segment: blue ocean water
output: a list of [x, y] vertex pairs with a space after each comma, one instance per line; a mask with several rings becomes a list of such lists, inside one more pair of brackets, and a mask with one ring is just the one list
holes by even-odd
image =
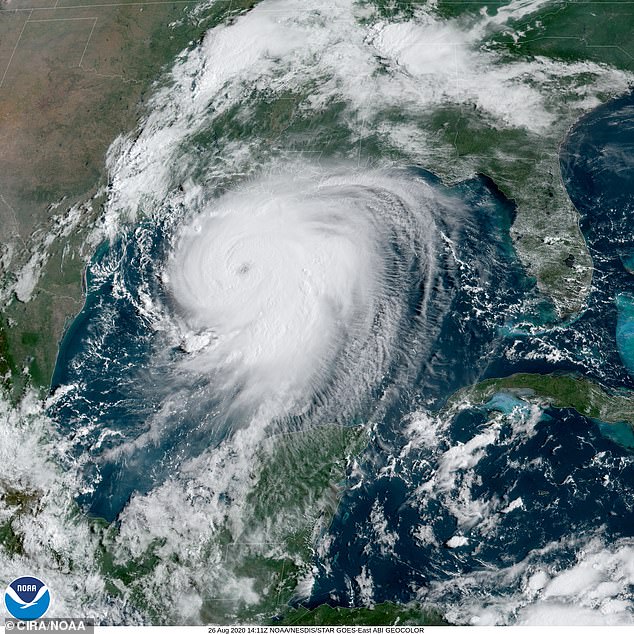
[[[133, 492], [147, 493], [166, 473], [173, 458], [170, 448], [152, 443], [146, 445], [141, 452], [109, 460], [101, 457], [108, 452], [131, 443], [149, 429], [149, 422], [161, 405], [161, 391], [153, 388], [168, 378], [159, 365], [148, 363], [161, 345], [161, 336], [153, 329], [151, 319], [139, 311], [143, 295], [148, 294], [160, 299], [165, 295], [158, 279], [169, 242], [163, 224], [146, 222], [108, 244], [101, 245], [86, 272], [86, 300], [83, 309], [73, 322], [62, 340], [52, 381], [52, 390], [65, 386], [74, 386], [52, 409], [61, 431], [74, 441], [72, 458], [90, 457], [85, 468], [86, 491], [77, 500], [96, 516], [112, 520], [128, 501]], [[186, 424], [175, 432], [182, 435], [188, 429]]]
[[[171, 247], [172, 229], [178, 219], [171, 215], [166, 223], [147, 221], [98, 251], [87, 273], [87, 300], [84, 308], [62, 340], [52, 387], [75, 386], [61, 397], [53, 410], [61, 430], [75, 441], [75, 458], [87, 461], [85, 471], [86, 491], [78, 500], [93, 514], [111, 520], [122, 510], [132, 494], [146, 492], [178, 470], [179, 464], [218, 443], [232, 428], [231, 421], [222, 420], [223, 403], [215, 402], [202, 375], [199, 385], [180, 385], [170, 368], [185, 353], [168, 341], [146, 309], [148, 297], [153, 299], [151, 313], [170, 311], [170, 300], [161, 283], [161, 268]], [[534, 288], [515, 257], [508, 233], [515, 210], [488, 178], [481, 177], [447, 189], [429, 172], [412, 168], [410, 178], [422, 179], [455, 202], [463, 217], [457, 236], [440, 213], [435, 220], [448, 242], [438, 245], [440, 266], [430, 297], [426, 297], [426, 279], [405, 279], [398, 299], [407, 303], [409, 331], [402, 334], [410, 354], [424, 343], [425, 351], [403, 385], [398, 380], [404, 362], [396, 354], [391, 368], [353, 420], [366, 420], [380, 397], [388, 409], [388, 418], [398, 426], [401, 416], [412, 409], [412, 399], [438, 400], [479, 378], [483, 366], [479, 359], [493, 355], [500, 343], [497, 331]], [[137, 444], [138, 439], [152, 430], [151, 420], [155, 426], [169, 428], [169, 433], [153, 437], [150, 443]], [[420, 310], [424, 304], [429, 331], [419, 330]], [[318, 418], [319, 397], [306, 417]], [[163, 404], [168, 395], [176, 404], [165, 414]], [[437, 337], [441, 344], [430, 347], [427, 337]], [[393, 258], [403, 258], [395, 241]], [[461, 350], [459, 363], [455, 363], [454, 350]], [[341, 420], [344, 425], [355, 421]]]
[[[314, 561], [318, 572], [309, 605], [363, 603], [360, 575], [372, 578], [374, 601], [413, 599], [419, 589], [474, 571], [512, 565], [546, 544], [578, 534], [602, 534], [607, 540], [634, 534], [634, 467], [630, 428], [593, 422], [569, 410], [532, 408], [519, 399], [500, 394], [483, 406], [465, 409], [449, 420], [433, 418], [455, 391], [485, 378], [520, 372], [570, 371], [590, 377], [608, 387], [633, 389], [634, 346], [632, 342], [634, 281], [629, 264], [634, 253], [633, 198], [634, 97], [628, 96], [597, 109], [574, 126], [561, 149], [561, 166], [566, 187], [581, 216], [581, 226], [596, 268], [587, 308], [575, 320], [555, 324], [551, 304], [540, 295], [516, 257], [509, 234], [515, 208], [484, 175], [448, 189], [424, 170], [412, 170], [413, 177], [422, 178], [466, 207], [469, 218], [443, 251], [443, 264], [431, 297], [424, 297], [422, 279], [406, 281], [413, 341], [421, 302], [429, 302], [434, 340], [416, 356], [416, 367], [404, 376], [395, 365], [375, 394], [387, 394], [374, 437], [360, 460], [361, 469], [351, 484], [328, 531], [328, 552]], [[184, 397], [181, 406], [169, 412], [172, 432], [149, 444], [135, 445], [160, 410], [167, 392], [182, 389], [184, 395], [206, 390], [205, 384], [175, 387], [169, 366], [184, 352], [169, 345], [151, 317], [141, 309], [148, 296], [168, 310], [170, 301], [160, 280], [175, 218], [166, 223], [147, 221], [98, 251], [88, 272], [86, 305], [62, 341], [52, 387], [76, 386], [59, 399], [54, 411], [60, 430], [75, 442], [75, 456], [85, 461], [86, 492], [78, 500], [90, 513], [113, 521], [134, 493], [145, 493], [174, 473], [182, 462], [222, 440], [222, 434], [210, 434], [208, 420], [223, 403]], [[404, 433], [412, 412], [427, 411], [434, 442], [416, 442]], [[573, 548], [550, 555], [563, 567], [575, 560]], [[373, 409], [371, 398], [354, 419], [365, 421]], [[517, 327], [524, 322], [536, 325], [533, 335]], [[394, 537], [386, 542], [377, 532], [377, 524]], [[466, 538], [453, 548], [449, 540], [457, 535]]]
[[[403, 451], [410, 439], [402, 433], [404, 419], [397, 415], [380, 425], [355, 484], [346, 494], [328, 533], [327, 554], [314, 562], [319, 571], [309, 605], [325, 603], [343, 605], [364, 604], [362, 579], [373, 579], [373, 601], [412, 600], [433, 587], [471, 573], [509, 567], [550, 544], [598, 535], [607, 542], [634, 535], [634, 464], [631, 426], [592, 422], [573, 411], [549, 408], [533, 412], [514, 397], [499, 395], [484, 406], [463, 410], [452, 420], [430, 426], [438, 443], [420, 442], [418, 448]], [[634, 282], [629, 265], [634, 249], [634, 94], [606, 104], [582, 119], [570, 132], [561, 149], [561, 167], [565, 185], [581, 217], [581, 227], [595, 266], [591, 295], [586, 309], [576, 319], [552, 326], [547, 309], [533, 313], [536, 335], [523, 334], [509, 321], [499, 331], [503, 339], [488, 341], [489, 354], [467, 357], [467, 364], [479, 365], [481, 377], [505, 376], [517, 372], [573, 371], [611, 387], [631, 388], [634, 368]], [[465, 361], [462, 347], [482, 340], [482, 330], [467, 340], [452, 341], [453, 323], [436, 347], [450, 375], [461, 376]], [[575, 546], [542, 551], [540, 563], [556, 563], [558, 570], [575, 562]], [[420, 393], [438, 390], [444, 397], [461, 381], [438, 383], [432, 375], [420, 374]], [[511, 278], [505, 260], [492, 260], [488, 274], [500, 280], [500, 296]], [[518, 592], [509, 576], [502, 586], [474, 589], [487, 595]], [[451, 603], [465, 592], [459, 583], [446, 583], [442, 600]], [[394, 536], [388, 549], [377, 532], [377, 508], [385, 522], [380, 532]], [[450, 548], [454, 534], [467, 538]], [[548, 356], [547, 350], [563, 353]]]

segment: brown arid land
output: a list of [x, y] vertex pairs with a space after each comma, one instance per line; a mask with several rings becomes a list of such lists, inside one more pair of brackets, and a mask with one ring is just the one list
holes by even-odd
[[[193, 0], [114, 2], [83, 0], [0, 0], [0, 207], [0, 277], [5, 287], [37, 248], [38, 243], [50, 228], [53, 216], [82, 201], [89, 201], [106, 181], [104, 172], [105, 152], [117, 135], [133, 128], [140, 115], [146, 95], [166, 64], [208, 25], [191, 23], [187, 18]], [[0, 372], [6, 384], [13, 382], [20, 389], [27, 380], [26, 367], [34, 384], [45, 388], [50, 379], [59, 339], [69, 318], [76, 314], [82, 304], [81, 278], [86, 254], [80, 254], [82, 242], [98, 212], [99, 200], [94, 200], [94, 214], [85, 214], [77, 231], [50, 246], [50, 257], [29, 302], [21, 302], [13, 296], [0, 310]], [[231, 3], [220, 4], [231, 12]]]

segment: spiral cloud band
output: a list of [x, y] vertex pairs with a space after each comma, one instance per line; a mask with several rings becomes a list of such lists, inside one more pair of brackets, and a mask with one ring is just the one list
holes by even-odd
[[246, 407], [252, 415], [268, 418], [302, 415], [312, 406], [335, 401], [355, 404], [380, 384], [405, 340], [412, 283], [417, 291], [427, 296], [435, 268], [436, 225], [434, 207], [449, 205], [428, 183], [409, 172], [364, 172], [341, 169], [326, 170], [300, 170], [301, 176], [262, 178], [210, 204], [180, 233], [166, 268], [165, 279], [181, 324], [182, 349], [188, 352], [183, 368], [211, 377], [214, 388], [225, 394], [232, 408]]

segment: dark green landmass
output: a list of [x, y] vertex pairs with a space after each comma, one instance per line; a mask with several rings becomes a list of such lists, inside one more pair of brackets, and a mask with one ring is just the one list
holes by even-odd
[[0, 523], [0, 545], [9, 555], [20, 555], [24, 553], [23, 548], [24, 540], [23, 536], [15, 532], [11, 520], [4, 523]]
[[[272, 515], [272, 509], [295, 509], [303, 514], [307, 510], [313, 516], [332, 512], [338, 501], [338, 491], [334, 488], [331, 496], [329, 490], [344, 478], [346, 465], [349, 457], [358, 454], [367, 442], [363, 428], [328, 425], [307, 430], [300, 433], [292, 433], [276, 437], [270, 442], [270, 448], [264, 449], [261, 458], [262, 467], [257, 482], [249, 496], [249, 513], [255, 524]], [[318, 503], [322, 504], [322, 508], [315, 508]]]
[[496, 393], [502, 391], [508, 391], [518, 396], [529, 398], [535, 397], [544, 400], [554, 407], [574, 409], [585, 416], [607, 422], [627, 422], [634, 425], [634, 395], [628, 392], [608, 391], [597, 384], [583, 377], [563, 374], [550, 374], [546, 375], [524, 373], [502, 378], [488, 379], [472, 387], [460, 391], [450, 399], [450, 405], [466, 398], [476, 403], [484, 403]]
[[397, 625], [401, 626], [412, 625], [448, 625], [447, 621], [436, 611], [413, 604], [401, 605], [387, 602], [368, 607], [349, 608], [341, 607], [332, 607], [325, 604], [311, 610], [301, 607], [289, 610], [281, 616], [270, 621], [269, 625], [298, 626], [356, 625], [381, 626]]
[[9, 510], [10, 514], [9, 518], [0, 524], [0, 547], [8, 553], [12, 555], [19, 555], [23, 554], [24, 537], [14, 525], [17, 523], [22, 515], [33, 512], [36, 505], [39, 499], [39, 495], [31, 491], [18, 489], [6, 482], [0, 481], [0, 503], [2, 507]]
[[[590, 68], [584, 75], [582, 67], [575, 76], [560, 78], [550, 94], [545, 93], [550, 112], [557, 113], [557, 121], [548, 132], [538, 135], [519, 130], [498, 130], [467, 107], [452, 107], [444, 126], [436, 129], [455, 145], [457, 160], [452, 168], [442, 167], [439, 173], [447, 179], [461, 176], [450, 172], [470, 162], [474, 170], [489, 175], [506, 195], [517, 203], [518, 214], [512, 233], [521, 258], [542, 289], [553, 299], [558, 313], [563, 317], [578, 311], [589, 287], [592, 265], [577, 224], [577, 214], [569, 200], [560, 176], [558, 148], [568, 129], [583, 112], [579, 107], [579, 94], [594, 81]], [[631, 36], [634, 25], [634, 13], [628, 4], [609, 2], [567, 2], [555, 0], [515, 20], [509, 19], [502, 25], [490, 24], [480, 49], [501, 54], [501, 64], [541, 57], [570, 63], [589, 61], [628, 71], [634, 68], [634, 41]], [[491, 17], [511, 3], [506, 1], [439, 0], [427, 5], [442, 18], [454, 20], [466, 31], [479, 19], [482, 11]], [[594, 93], [599, 100], [608, 100], [611, 95], [607, 85], [604, 94]], [[396, 4], [416, 7], [416, 1]], [[556, 236], [556, 244], [547, 238]]]
[[16, 372], [16, 367], [12, 356], [9, 350], [9, 346], [6, 325], [1, 319], [0, 322], [0, 387], [7, 389], [9, 387], [11, 382], [11, 377], [15, 376]]
[[590, 61], [607, 64], [625, 70], [632, 71], [634, 59], [634, 40], [631, 35], [634, 24], [634, 14], [631, 4], [606, 1], [589, 3], [583, 2], [565, 2], [561, 1], [546, 5], [540, 10], [513, 23], [513, 27], [519, 35], [512, 36], [507, 32], [503, 31], [495, 36], [492, 41], [512, 54], [527, 57], [543, 56], [567, 62]]
[[[314, 544], [319, 532], [327, 528], [338, 506], [349, 461], [361, 452], [368, 442], [364, 427], [346, 427], [327, 425], [295, 433], [291, 433], [272, 438], [260, 457], [261, 468], [257, 481], [248, 498], [244, 534], [226, 550], [228, 563], [235, 562], [235, 570], [247, 578], [256, 579], [256, 588], [264, 600], [256, 606], [236, 606], [237, 621], [256, 623], [278, 611], [290, 601], [302, 576], [309, 574]], [[267, 543], [264, 548], [252, 545], [254, 535], [262, 535], [262, 527], [266, 527]]]

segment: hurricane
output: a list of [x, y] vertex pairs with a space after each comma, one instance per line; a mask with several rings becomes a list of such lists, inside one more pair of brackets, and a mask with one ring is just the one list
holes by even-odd
[[179, 234], [165, 269], [164, 282], [173, 301], [174, 315], [182, 320], [183, 371], [207, 377], [210, 387], [225, 404], [225, 412], [240, 410], [242, 420], [298, 417], [310, 410], [327, 410], [332, 420], [343, 420], [378, 387], [395, 363], [406, 364], [413, 300], [418, 303], [414, 320], [422, 325], [437, 265], [438, 231], [434, 219], [441, 213], [458, 216], [459, 202], [446, 200], [421, 179], [401, 172], [302, 169], [299, 174], [258, 179], [206, 206]]
[[[76, 342], [65, 347], [74, 358], [55, 379], [60, 383], [87, 387], [93, 406], [86, 412], [84, 399], [72, 388], [60, 401], [75, 431], [77, 455], [89, 453], [87, 491], [112, 494], [107, 515], [119, 510], [134, 490], [147, 490], [139, 475], [150, 470], [147, 486], [161, 482], [187, 461], [226, 441], [240, 429], [255, 442], [271, 435], [309, 429], [321, 425], [355, 425], [362, 417], [377, 416], [412, 386], [429, 357], [449, 306], [452, 286], [458, 283], [458, 261], [451, 247], [472, 225], [464, 200], [417, 168], [361, 168], [349, 165], [311, 165], [303, 162], [278, 165], [224, 193], [200, 196], [194, 204], [138, 228], [104, 250], [90, 271], [91, 298], [83, 312], [89, 329], [70, 333]], [[83, 382], [72, 379], [81, 372]]]

